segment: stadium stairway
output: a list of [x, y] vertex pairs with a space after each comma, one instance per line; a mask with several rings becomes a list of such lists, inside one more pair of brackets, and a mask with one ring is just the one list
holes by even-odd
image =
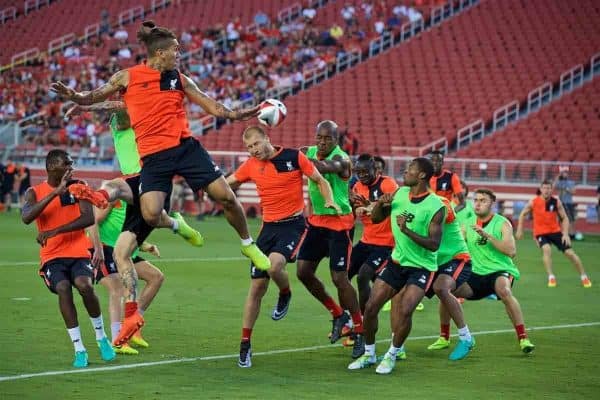
[[[549, 80], [571, 66], [589, 59], [600, 46], [600, 5], [594, 0], [527, 2], [508, 0], [501, 2], [485, 1], [461, 14], [419, 36], [330, 79], [315, 87], [286, 99], [289, 113], [283, 126], [270, 132], [274, 142], [290, 146], [299, 146], [310, 142], [314, 127], [320, 119], [333, 119], [360, 139], [360, 151], [392, 154], [395, 147], [413, 146], [419, 147], [440, 139], [455, 142], [457, 129], [515, 99], [523, 99], [530, 90]], [[238, 150], [242, 147], [238, 135], [239, 126], [227, 126], [216, 135], [209, 134], [202, 139], [209, 149]]]

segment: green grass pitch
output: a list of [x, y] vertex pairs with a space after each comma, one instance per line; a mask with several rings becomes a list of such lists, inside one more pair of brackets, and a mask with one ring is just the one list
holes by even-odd
[[[143, 334], [152, 347], [140, 350], [140, 356], [121, 356], [111, 364], [102, 362], [95, 347], [93, 330], [80, 300], [76, 295], [83, 338], [90, 355], [90, 367], [82, 372], [70, 373], [73, 351], [57, 307], [57, 300], [44, 286], [37, 274], [38, 247], [35, 241], [35, 226], [24, 226], [14, 213], [0, 216], [0, 399], [328, 399], [382, 396], [409, 399], [587, 399], [596, 398], [600, 389], [597, 368], [600, 352], [597, 340], [600, 336], [600, 238], [589, 236], [574, 245], [595, 284], [591, 289], [583, 289], [575, 272], [561, 254], [554, 252], [558, 288], [547, 289], [539, 251], [530, 237], [518, 242], [517, 261], [523, 276], [515, 285], [515, 293], [523, 308], [526, 324], [537, 349], [529, 357], [519, 351], [516, 338], [501, 302], [485, 300], [466, 303], [464, 308], [469, 327], [476, 333], [477, 346], [467, 359], [454, 363], [447, 360], [448, 351], [431, 352], [425, 349], [438, 334], [437, 300], [425, 301], [425, 310], [414, 315], [412, 333], [407, 342], [408, 360], [398, 363], [391, 376], [376, 376], [374, 368], [351, 372], [346, 369], [350, 360], [350, 349], [328, 344], [327, 334], [331, 327], [329, 314], [301, 285], [295, 277], [295, 265], [289, 265], [293, 295], [290, 314], [277, 323], [270, 319], [270, 311], [276, 300], [277, 290], [271, 287], [263, 302], [262, 313], [253, 332], [253, 368], [239, 369], [236, 363], [241, 327], [242, 307], [249, 285], [249, 266], [239, 253], [239, 241], [223, 218], [212, 218], [200, 223], [192, 222], [205, 234], [206, 246], [200, 249], [190, 247], [169, 231], [154, 232], [150, 239], [161, 247], [162, 258], [154, 261], [166, 275], [164, 286], [145, 316], [147, 324]], [[377, 354], [383, 354], [388, 347], [389, 313], [382, 313]], [[97, 287], [108, 331], [107, 295], [103, 287]], [[333, 294], [327, 267], [323, 264], [318, 272]], [[257, 234], [260, 221], [251, 221], [251, 229]]]

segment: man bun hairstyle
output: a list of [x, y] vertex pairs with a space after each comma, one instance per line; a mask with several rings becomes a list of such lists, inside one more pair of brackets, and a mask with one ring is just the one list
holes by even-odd
[[146, 47], [147, 51], [149, 57], [154, 55], [157, 50], [163, 50], [167, 48], [171, 45], [171, 41], [178, 38], [177, 37], [174, 32], [164, 27], [157, 26], [154, 21], [150, 20], [143, 21], [137, 33], [137, 40]]

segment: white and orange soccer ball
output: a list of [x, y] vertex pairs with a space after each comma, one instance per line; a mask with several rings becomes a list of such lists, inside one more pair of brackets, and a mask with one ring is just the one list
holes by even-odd
[[275, 99], [267, 99], [261, 103], [260, 108], [260, 112], [257, 118], [261, 124], [271, 127], [276, 127], [280, 125], [284, 120], [287, 114], [287, 109], [285, 105], [280, 101]]

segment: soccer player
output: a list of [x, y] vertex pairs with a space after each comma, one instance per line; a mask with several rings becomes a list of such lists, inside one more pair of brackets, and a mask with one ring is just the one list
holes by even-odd
[[444, 152], [437, 150], [431, 152], [431, 160], [434, 166], [434, 174], [429, 183], [432, 190], [438, 195], [446, 198], [450, 201], [456, 204], [455, 211], [460, 212], [465, 206], [465, 199], [461, 185], [459, 176], [455, 173], [446, 169], [443, 169], [444, 159]]
[[[478, 300], [494, 294], [504, 303], [506, 311], [514, 326], [521, 350], [525, 353], [530, 353], [535, 347], [529, 339], [525, 328], [523, 316], [520, 306], [511, 289], [514, 280], [519, 280], [520, 272], [511, 259], [516, 255], [516, 247], [511, 224], [506, 218], [492, 211], [496, 196], [491, 190], [478, 188], [475, 192], [474, 207], [476, 217], [469, 221], [470, 225], [466, 232], [466, 242], [472, 261], [472, 273], [468, 280], [455, 291], [454, 295], [470, 300]], [[442, 323], [449, 324], [450, 318], [448, 314], [441, 313]]]
[[287, 314], [291, 298], [290, 284], [285, 268], [286, 262], [293, 262], [303, 239], [306, 227], [304, 216], [303, 175], [307, 177], [318, 186], [319, 192], [325, 200], [324, 207], [341, 212], [340, 207], [334, 203], [330, 185], [303, 153], [295, 149], [290, 149], [272, 145], [264, 130], [257, 126], [250, 126], [244, 130], [243, 141], [251, 157], [226, 179], [234, 190], [246, 181], [255, 181], [260, 199], [263, 218], [263, 225], [257, 240], [257, 245], [261, 251], [268, 255], [271, 262], [271, 268], [267, 271], [260, 270], [251, 264], [251, 284], [244, 309], [242, 334], [238, 367], [251, 367], [251, 339], [252, 331], [259, 313], [261, 301], [268, 287], [269, 279], [273, 280], [279, 289], [279, 299], [271, 314], [271, 318], [276, 321], [281, 319]]
[[76, 288], [80, 294], [93, 326], [102, 359], [109, 361], [115, 359], [115, 353], [105, 334], [100, 306], [92, 284], [93, 269], [88, 249], [90, 244], [84, 229], [94, 224], [93, 205], [84, 201], [77, 201], [67, 190], [68, 185], [72, 183], [73, 161], [66, 151], [55, 149], [49, 152], [46, 158], [47, 180], [27, 190], [25, 194], [25, 202], [21, 212], [23, 223], [28, 224], [36, 220], [38, 232], [37, 241], [41, 246], [40, 252], [41, 266], [39, 273], [50, 291], [58, 295], [59, 307], [75, 349], [74, 367], [80, 368], [88, 366], [88, 355], [82, 340], [75, 306], [73, 302], [72, 287]]
[[[109, 308], [111, 323], [112, 341], [117, 340], [121, 327], [121, 304], [124, 289], [119, 276], [117, 265], [121, 265], [128, 261], [122, 260], [131, 258], [138, 277], [146, 283], [139, 296], [138, 305], [140, 314], [143, 315], [158, 292], [164, 280], [164, 275], [158, 268], [138, 255], [138, 251], [148, 252], [160, 258], [160, 252], [156, 245], [144, 242], [132, 254], [123, 256], [123, 249], [114, 247], [121, 235], [126, 216], [125, 206], [122, 201], [118, 200], [105, 209], [95, 208], [95, 221], [98, 229], [98, 236], [92, 235], [92, 241], [94, 245], [94, 255], [98, 252], [103, 253], [103, 260], [96, 272], [95, 283], [100, 283], [106, 288], [109, 294]], [[119, 346], [115, 345], [115, 351], [120, 354], [138, 355], [138, 351], [132, 348], [130, 344], [140, 347], [150, 347], [141, 335], [141, 331], [139, 330], [131, 337], [130, 342], [126, 342]], [[119, 264], [115, 263], [115, 254], [122, 256]], [[126, 241], [120, 240], [124, 243], [129, 247]]]
[[365, 352], [361, 357], [349, 365], [348, 369], [352, 370], [365, 368], [376, 363], [375, 344], [375, 336], [378, 325], [378, 314], [385, 302], [399, 294], [398, 302], [392, 308], [392, 313], [396, 313], [391, 346], [376, 369], [377, 374], [390, 374], [394, 368], [397, 355], [411, 330], [413, 312], [431, 286], [437, 267], [437, 252], [442, 239], [442, 228], [445, 212], [445, 207], [440, 198], [429, 190], [428, 183], [433, 173], [433, 164], [427, 158], [416, 158], [410, 162], [404, 174], [404, 186], [392, 194], [383, 195], [372, 210], [372, 219], [374, 223], [382, 222], [390, 215], [395, 245], [392, 254], [384, 268], [378, 275], [365, 309], [364, 319], [365, 329]]
[[[427, 293], [427, 297], [431, 298], [435, 292], [440, 301], [440, 313], [448, 313], [454, 321], [458, 329], [459, 337], [459, 342], [448, 358], [454, 361], [465, 358], [474, 346], [474, 340], [466, 324], [462, 308], [458, 300], [453, 294], [456, 288], [461, 286], [470, 276], [472, 267], [468, 249], [462, 234], [461, 228], [451, 204], [448, 199], [441, 197], [446, 209], [446, 213], [442, 231], [442, 238], [437, 257], [437, 263], [438, 267], [432, 288]], [[449, 323], [442, 323], [441, 328], [441, 334], [437, 341], [428, 347], [429, 350], [443, 349], [449, 347], [450, 327]]]
[[[86, 106], [75, 105], [65, 113], [65, 118], [84, 111], [96, 112], [111, 111], [110, 127], [113, 137], [117, 159], [122, 173], [126, 178], [118, 178], [109, 182], [106, 187], [117, 188], [120, 197], [127, 199], [130, 204], [125, 205], [118, 200], [111, 203], [110, 211], [102, 213], [100, 209], [96, 209], [96, 222], [102, 221], [100, 228], [100, 240], [109, 247], [110, 255], [104, 256], [108, 260], [113, 260], [117, 263], [114, 272], [119, 271], [121, 276], [129, 278], [128, 297], [130, 305], [126, 305], [126, 313], [124, 323], [125, 329], [121, 330], [120, 313], [111, 314], [111, 330], [113, 334], [113, 341], [119, 352], [130, 354], [135, 353], [128, 347], [128, 342], [143, 347], [148, 347], [148, 343], [142, 338], [140, 329], [144, 322], [142, 316], [162, 284], [164, 277], [160, 270], [136, 255], [138, 249], [158, 250], [144, 241], [154, 229], [143, 219], [139, 205], [139, 184], [140, 160], [135, 141], [135, 135], [130, 123], [130, 119], [123, 102], [117, 101], [109, 101]], [[190, 227], [179, 213], [175, 213], [170, 218], [163, 209], [162, 217], [177, 222], [176, 232], [194, 245], [202, 245], [202, 236]], [[112, 281], [105, 281], [113, 303], [109, 302], [111, 310], [117, 310], [116, 300], [119, 296], [119, 288], [111, 284]], [[137, 303], [137, 284], [138, 272], [146, 284]], [[137, 314], [133, 308], [131, 303], [137, 304]], [[100, 248], [99, 243], [94, 243], [95, 248]]]
[[377, 174], [380, 175], [384, 175], [385, 173], [386, 167], [386, 163], [384, 159], [380, 156], [377, 155], [373, 157], [375, 164], [375, 169]]
[[[329, 183], [333, 192], [333, 199], [342, 211], [340, 212], [327, 206], [326, 201], [315, 182], [309, 180], [309, 197], [312, 207], [312, 215], [309, 216], [306, 237], [298, 253], [297, 277], [314, 297], [324, 305], [333, 317], [333, 325], [330, 338], [331, 343], [335, 343], [341, 336], [343, 326], [350, 320], [344, 309], [348, 309], [351, 315], [355, 337], [352, 357], [359, 357], [363, 352], [362, 318], [355, 290], [350, 283], [347, 272], [352, 248], [352, 237], [351, 232], [354, 225], [354, 218], [349, 201], [348, 179], [351, 175], [351, 164], [348, 156], [338, 145], [338, 126], [334, 121], [324, 120], [317, 125], [316, 134], [316, 146], [309, 146], [306, 155]], [[328, 294], [324, 286], [315, 273], [320, 261], [328, 256], [332, 281], [338, 290], [339, 304]]]
[[582, 284], [584, 288], [590, 288], [592, 283], [585, 271], [580, 259], [571, 247], [571, 240], [569, 236], [569, 220], [561, 201], [556, 197], [552, 195], [552, 183], [549, 181], [543, 181], [540, 187], [540, 194], [531, 199], [522, 211], [519, 217], [516, 238], [520, 240], [523, 236], [523, 223], [526, 216], [531, 212], [533, 219], [533, 234], [536, 241], [542, 252], [542, 258], [544, 266], [548, 275], [548, 287], [556, 287], [557, 283], [552, 267], [551, 249], [551, 245], [556, 246], [569, 260], [579, 273]]
[[357, 276], [358, 293], [360, 309], [364, 314], [364, 309], [371, 292], [370, 284], [375, 278], [377, 273], [381, 270], [392, 251], [394, 243], [389, 217], [379, 224], [374, 224], [371, 220], [371, 210], [382, 195], [388, 193], [394, 193], [399, 187], [392, 178], [378, 174], [375, 165], [374, 158], [367, 154], [363, 154], [358, 157], [354, 167], [354, 173], [358, 179], [352, 190], [351, 200], [356, 214], [363, 224], [363, 236], [353, 248], [347, 277], [351, 281], [353, 277]]
[[[172, 221], [164, 220], [162, 213], [167, 195], [171, 192], [172, 180], [175, 175], [183, 176], [194, 192], [204, 188], [215, 200], [223, 205], [226, 218], [240, 236], [242, 243], [241, 251], [260, 269], [270, 269], [269, 259], [257, 248], [250, 236], [243, 208], [225, 180], [221, 171], [198, 141], [192, 137], [183, 103], [184, 98], [202, 107], [206, 112], [219, 118], [235, 120], [244, 120], [258, 115], [259, 106], [248, 109], [233, 111], [204, 94], [191, 79], [176, 69], [180, 48], [176, 35], [166, 28], [157, 26], [151, 21], [144, 21], [136, 36], [147, 50], [147, 60], [131, 68], [119, 71], [110, 78], [108, 82], [99, 88], [88, 92], [77, 92], [60, 82], [52, 84], [51, 89], [65, 98], [81, 105], [87, 105], [101, 102], [117, 92], [124, 91], [123, 95], [135, 134], [138, 150], [143, 162], [140, 177], [140, 206], [144, 219], [151, 227], [172, 227]], [[100, 191], [89, 195], [93, 199], [104, 197], [97, 205], [105, 205], [114, 199], [105, 191]], [[128, 287], [134, 278], [128, 278]]]

